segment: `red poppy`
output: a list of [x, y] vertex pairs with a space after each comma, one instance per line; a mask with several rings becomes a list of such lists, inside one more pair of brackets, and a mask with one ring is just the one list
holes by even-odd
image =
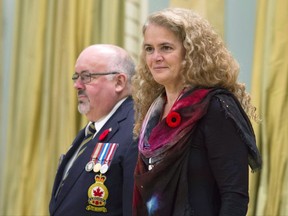
[[99, 141], [102, 141], [106, 138], [110, 131], [112, 131], [112, 128], [110, 128], [103, 131], [103, 132], [99, 137]]
[[181, 122], [181, 117], [179, 113], [175, 112], [172, 112], [168, 114], [166, 118], [166, 122], [168, 126], [173, 128], [179, 126]]

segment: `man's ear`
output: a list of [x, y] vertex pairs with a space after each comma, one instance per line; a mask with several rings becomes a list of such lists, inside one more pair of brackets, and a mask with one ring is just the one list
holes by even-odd
[[126, 74], [122, 73], [115, 75], [115, 88], [116, 92], [120, 92], [123, 91], [123, 90], [126, 86], [127, 82], [127, 78], [128, 79]]

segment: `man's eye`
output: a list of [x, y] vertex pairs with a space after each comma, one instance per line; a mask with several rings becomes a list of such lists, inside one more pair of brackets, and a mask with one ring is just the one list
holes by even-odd
[[86, 80], [90, 78], [91, 77], [87, 74], [82, 74], [81, 77], [81, 79]]
[[75, 73], [75, 74], [72, 75], [72, 80], [77, 80], [79, 76], [79, 75]]

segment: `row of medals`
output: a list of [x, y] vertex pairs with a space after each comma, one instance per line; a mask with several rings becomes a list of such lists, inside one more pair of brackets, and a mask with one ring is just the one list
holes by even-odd
[[87, 172], [91, 172], [92, 170], [96, 173], [98, 173], [100, 171], [101, 174], [103, 174], [107, 172], [109, 167], [107, 163], [106, 165], [106, 163], [102, 165], [101, 162], [97, 162], [95, 165], [95, 162], [92, 160], [90, 161], [86, 164], [85, 169]]

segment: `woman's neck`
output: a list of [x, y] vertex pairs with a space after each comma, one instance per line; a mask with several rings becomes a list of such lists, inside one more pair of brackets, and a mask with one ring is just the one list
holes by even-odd
[[179, 90], [173, 91], [166, 91], [166, 103], [164, 104], [163, 111], [162, 119], [166, 117], [172, 108], [173, 106], [179, 99], [183, 94], [185, 91], [185, 87]]

